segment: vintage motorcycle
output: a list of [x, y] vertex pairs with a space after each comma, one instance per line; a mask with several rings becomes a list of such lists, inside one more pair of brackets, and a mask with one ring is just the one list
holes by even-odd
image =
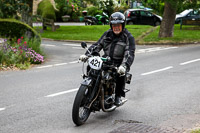
[[90, 16], [85, 16], [85, 23], [86, 27], [88, 25], [104, 25], [109, 24], [109, 18], [107, 14], [103, 12], [103, 15], [99, 15], [99, 14], [94, 17]]
[[[72, 118], [74, 123], [78, 126], [79, 126], [85, 123], [89, 116], [91, 112], [100, 111], [101, 109], [105, 112], [109, 112], [114, 111], [117, 107], [118, 106], [114, 105], [115, 99], [116, 76], [118, 75], [117, 71], [117, 67], [113, 65], [107, 65], [107, 62], [109, 62], [109, 57], [106, 58], [100, 57], [100, 53], [90, 52], [87, 48], [87, 44], [83, 42], [82, 41], [81, 46], [87, 50], [89, 54], [87, 61], [89, 69], [88, 70], [86, 74], [84, 74], [84, 62], [83, 65], [83, 81], [76, 95], [73, 106], [72, 113]], [[130, 84], [131, 78], [132, 75], [127, 73], [126, 76], [126, 83]], [[127, 100], [128, 99], [123, 99], [125, 100], [122, 100], [122, 106]], [[130, 91], [127, 89], [125, 89], [125, 93], [126, 92]]]

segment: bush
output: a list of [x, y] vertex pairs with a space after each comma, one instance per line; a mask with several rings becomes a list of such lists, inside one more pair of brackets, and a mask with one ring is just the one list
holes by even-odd
[[89, 17], [90, 16], [94, 16], [98, 14], [102, 15], [103, 11], [98, 9], [99, 8], [93, 6], [88, 8], [87, 9]]
[[49, 0], [45, 0], [41, 1], [38, 5], [37, 14], [43, 16], [41, 17], [46, 18], [56, 20], [56, 16], [54, 7], [53, 6]]
[[9, 41], [5, 41], [1, 47], [0, 45], [0, 70], [2, 66], [3, 67], [17, 67], [21, 69], [27, 69], [30, 65], [31, 64], [35, 64], [42, 63], [44, 60], [43, 56], [39, 53], [43, 53], [42, 52], [40, 49], [40, 43], [38, 43], [37, 39], [34, 38], [30, 40], [31, 39], [21, 37], [21, 38], [18, 39], [17, 42]]
[[114, 5], [115, 7], [114, 2], [113, 0], [101, 0], [99, 4], [100, 4], [100, 9], [102, 10], [107, 14], [108, 14], [109, 17], [114, 11]]
[[41, 41], [41, 37], [40, 36], [33, 28], [26, 24], [21, 22], [22, 21], [18, 21], [13, 19], [0, 19], [0, 36], [6, 38], [13, 39], [20, 38], [20, 37], [25, 35], [29, 38], [35, 38], [33, 37], [37, 38], [39, 42]]
[[125, 6], [115, 7], [114, 12], [119, 12], [124, 13], [128, 8], [129, 10], [129, 6], [127, 5]]

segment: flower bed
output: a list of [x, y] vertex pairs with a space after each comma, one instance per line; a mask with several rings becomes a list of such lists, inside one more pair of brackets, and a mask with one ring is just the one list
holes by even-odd
[[[0, 45], [0, 70], [4, 70], [3, 69], [8, 67], [11, 68], [16, 68], [16, 67], [20, 69], [25, 69], [29, 68], [31, 64], [39, 64], [43, 62], [44, 62], [44, 57], [40, 54], [36, 52], [36, 51], [32, 49], [31, 45], [28, 45], [27, 41], [22, 37], [18, 39], [17, 42], [11, 42], [7, 40], [5, 40], [4, 39], [3, 44]], [[31, 43], [31, 41], [28, 42]], [[34, 42], [33, 40], [32, 42]]]

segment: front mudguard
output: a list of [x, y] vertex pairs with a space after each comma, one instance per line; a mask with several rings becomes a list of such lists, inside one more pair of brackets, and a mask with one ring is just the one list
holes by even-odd
[[90, 86], [92, 85], [92, 79], [89, 77], [85, 77], [81, 84], [81, 85]]

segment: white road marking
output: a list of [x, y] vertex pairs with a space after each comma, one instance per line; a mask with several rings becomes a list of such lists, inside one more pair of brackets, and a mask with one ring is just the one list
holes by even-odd
[[62, 63], [50, 65], [43, 66], [37, 67], [36, 68], [40, 69], [44, 68], [48, 68], [52, 67], [65, 65], [70, 64], [78, 63], [78, 61], [71, 61], [73, 62], [66, 63]]
[[38, 69], [43, 68], [53, 67], [53, 65], [49, 65], [45, 66], [38, 67], [36, 68], [40, 68]]
[[71, 46], [78, 47], [82, 46], [79, 44], [61, 44], [65, 46]]
[[78, 90], [78, 88], [74, 89], [73, 89], [66, 91], [56, 93], [45, 96], [46, 97], [53, 97], [65, 94], [73, 92]]
[[55, 45], [49, 44], [42, 44], [42, 45], [50, 47], [55, 47]]
[[74, 49], [84, 49], [81, 47], [71, 47]]
[[55, 66], [67, 65], [69, 63], [62, 63], [58, 64], [52, 65]]
[[166, 48], [160, 47], [152, 47], [154, 48], [140, 49], [135, 52], [138, 53], [145, 53], [152, 52], [165, 50], [179, 48], [177, 47], [164, 47]]
[[172, 66], [167, 67], [162, 69], [155, 70], [150, 72], [143, 73], [141, 74], [142, 76], [151, 74], [163, 71], [168, 70], [174, 67]]
[[7, 108], [0, 108], [0, 111], [2, 111], [6, 109]]
[[[143, 53], [157, 51], [170, 49], [179, 48], [177, 47], [164, 47], [166, 48], [160, 47], [152, 47], [154, 48], [140, 49], [135, 52], [138, 53]], [[41, 69], [42, 68], [47, 68], [57, 66], [65, 65], [70, 64], [77, 63], [80, 61], [71, 61], [73, 62], [66, 63], [62, 63], [49, 65], [37, 67], [37, 68]], [[79, 44], [61, 44], [63, 45], [70, 46], [74, 46], [71, 48], [82, 49]], [[56, 45], [43, 44], [41, 45], [50, 46], [54, 46]]]
[[200, 57], [199, 59], [197, 59], [185, 62], [181, 63], [180, 64], [180, 65], [184, 65], [192, 63], [199, 61], [200, 61]]
[[69, 64], [72, 64], [80, 62], [78, 61], [71, 61], [73, 62], [69, 62]]

